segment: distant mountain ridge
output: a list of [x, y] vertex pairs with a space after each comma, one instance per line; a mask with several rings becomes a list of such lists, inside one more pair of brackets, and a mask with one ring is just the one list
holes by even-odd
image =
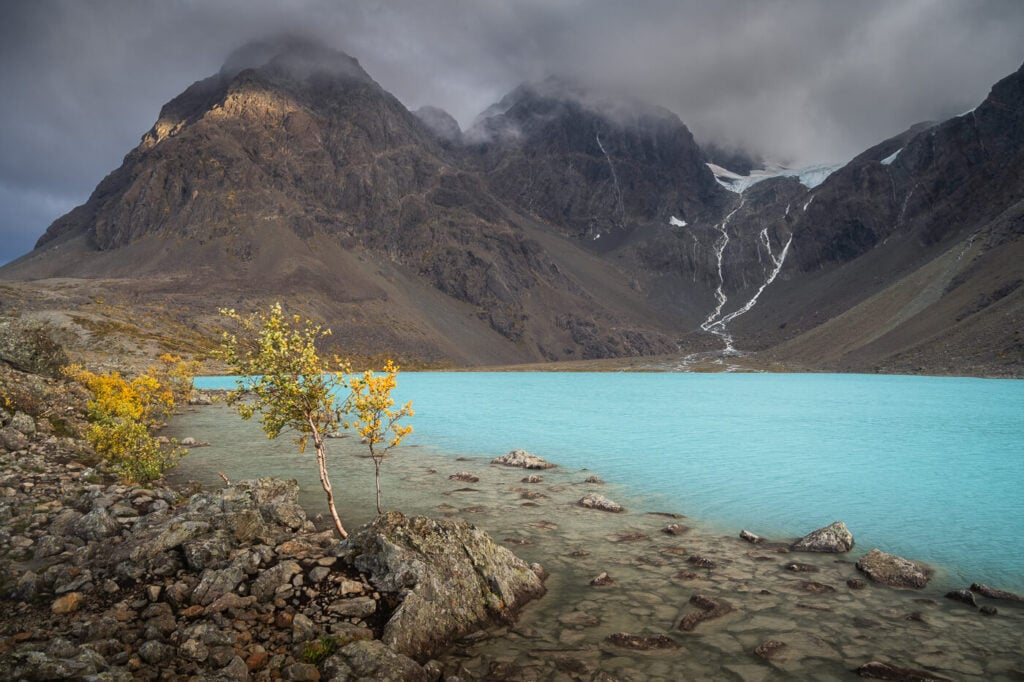
[[675, 114], [646, 104], [601, 96], [555, 78], [518, 87], [481, 115], [467, 132], [442, 110], [427, 107], [411, 113], [346, 54], [296, 38], [247, 46], [230, 57], [219, 73], [194, 84], [164, 106], [153, 127], [85, 203], [51, 224], [32, 253], [0, 269], [1, 279], [104, 278], [145, 306], [166, 297], [211, 326], [216, 305], [243, 307], [283, 297], [334, 326], [342, 345], [368, 355], [386, 351], [429, 362], [488, 364], [649, 355], [689, 359], [723, 349], [755, 350], [794, 367], [911, 371], [1018, 371], [1023, 364], [1021, 262], [1024, 185], [1024, 76], [1020, 71], [999, 82], [978, 109], [955, 119], [909, 130], [866, 151], [810, 189], [789, 176], [764, 180], [738, 194], [721, 186], [707, 165], [709, 158]]

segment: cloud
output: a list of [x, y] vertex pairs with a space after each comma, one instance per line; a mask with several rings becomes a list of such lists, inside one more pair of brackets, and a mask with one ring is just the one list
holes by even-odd
[[390, 0], [385, 4], [348, 0], [35, 0], [4, 5], [0, 23], [0, 180], [6, 194], [0, 206], [0, 263], [17, 256], [32, 239], [10, 237], [16, 233], [38, 237], [68, 202], [80, 203], [154, 122], [161, 105], [195, 81], [217, 72], [227, 56], [245, 42], [279, 32], [309, 33], [357, 58], [369, 74], [412, 109], [429, 104], [446, 109], [466, 128], [479, 112], [518, 84], [560, 74], [674, 110], [699, 138], [796, 163], [842, 160], [920, 120], [947, 117], [978, 104], [994, 81], [1016, 69], [1024, 56], [1018, 40], [1024, 29], [1024, 4], [1016, 0], [861, 0], [852, 3], [811, 0], [640, 0], [632, 4], [608, 0], [528, 0], [468, 3], [461, 0]]

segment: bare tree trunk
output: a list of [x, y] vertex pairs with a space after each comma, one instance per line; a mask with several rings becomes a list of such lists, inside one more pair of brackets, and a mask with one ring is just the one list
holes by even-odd
[[328, 505], [336, 528], [342, 539], [346, 539], [348, 534], [344, 528], [338, 515], [335, 506], [332, 486], [328, 474], [326, 466], [326, 456], [325, 445], [315, 424], [311, 418], [308, 422], [311, 428], [315, 447], [320, 478], [323, 488], [326, 494]]
[[380, 459], [374, 457], [375, 471], [376, 499], [378, 517], [382, 515], [381, 493], [380, 482], [380, 467], [381, 463]]

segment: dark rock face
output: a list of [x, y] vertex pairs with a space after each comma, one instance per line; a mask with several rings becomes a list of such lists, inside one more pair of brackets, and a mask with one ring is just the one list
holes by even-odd
[[894, 587], [920, 589], [926, 586], [932, 572], [924, 564], [882, 552], [876, 548], [872, 550], [858, 560], [855, 567], [862, 572], [874, 582]]
[[435, 521], [422, 517], [408, 518], [398, 512], [389, 512], [347, 542], [355, 566], [369, 574], [373, 584], [380, 590], [400, 595], [401, 604], [384, 627], [382, 641], [394, 650], [418, 661], [425, 661], [463, 635], [492, 623], [509, 623], [525, 603], [546, 593], [542, 582], [528, 565], [494, 542], [483, 532], [463, 521]]

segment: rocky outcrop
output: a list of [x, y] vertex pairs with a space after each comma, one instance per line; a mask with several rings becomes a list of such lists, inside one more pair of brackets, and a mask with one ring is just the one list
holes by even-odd
[[854, 545], [853, 535], [842, 521], [837, 521], [827, 526], [813, 531], [791, 545], [791, 551], [836, 553], [848, 552]]
[[383, 627], [382, 641], [397, 652], [419, 661], [424, 662], [464, 635], [492, 624], [510, 622], [525, 603], [546, 593], [541, 580], [531, 567], [491, 540], [486, 533], [463, 521], [451, 520], [436, 521], [423, 517], [407, 517], [397, 512], [388, 512], [347, 542], [346, 556], [378, 590], [396, 595], [399, 605]]
[[856, 568], [874, 582], [893, 587], [920, 589], [927, 585], [932, 571], [924, 564], [886, 553], [874, 548], [856, 562]]
[[537, 456], [520, 449], [516, 449], [494, 459], [491, 463], [505, 466], [529, 469], [548, 469], [558, 466]]
[[972, 583], [969, 589], [987, 598], [1022, 603], [1024, 603], [1024, 596], [1010, 592], [993, 588], [987, 585], [980, 583]]

